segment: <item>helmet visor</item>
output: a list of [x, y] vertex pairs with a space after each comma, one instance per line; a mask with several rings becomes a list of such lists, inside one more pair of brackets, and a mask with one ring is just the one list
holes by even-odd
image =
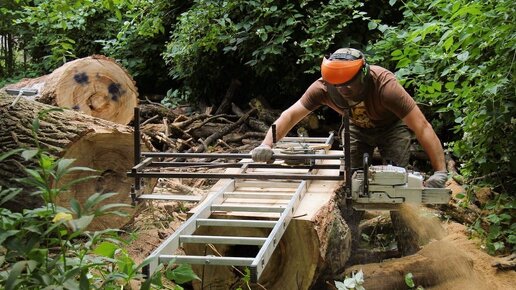
[[325, 57], [322, 62], [321, 67], [321, 72], [323, 80], [328, 83], [333, 85], [345, 83], [353, 79], [365, 63], [365, 59], [349, 60], [329, 60]]

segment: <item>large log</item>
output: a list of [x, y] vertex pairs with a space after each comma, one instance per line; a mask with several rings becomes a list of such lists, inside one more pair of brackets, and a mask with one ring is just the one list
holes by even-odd
[[[83, 171], [70, 173], [58, 186], [65, 183], [88, 175], [95, 174], [100, 175], [95, 179], [91, 179], [73, 186], [68, 192], [64, 192], [57, 198], [56, 203], [69, 208], [70, 198], [76, 198], [81, 204], [92, 194], [96, 192], [104, 193], [115, 192], [120, 193], [105, 201], [111, 203], [120, 203], [131, 204], [129, 193], [133, 181], [126, 174], [134, 164], [134, 150], [132, 128], [68, 110], [51, 113], [41, 121], [40, 131], [38, 135], [38, 142], [42, 148], [48, 150], [49, 154], [56, 158], [76, 159], [72, 166], [83, 166], [98, 170], [97, 174]], [[0, 131], [0, 143], [1, 153], [17, 148], [35, 148], [35, 141], [31, 133], [32, 123], [39, 111], [51, 109], [55, 107], [32, 101], [21, 99], [15, 105], [11, 107], [14, 98], [0, 93], [0, 117], [2, 124]], [[24, 177], [23, 167], [35, 165], [23, 161], [18, 156], [0, 162], [0, 187], [21, 187], [25, 190], [9, 207], [14, 210], [20, 210], [24, 208], [34, 208], [42, 204], [42, 199], [29, 194], [34, 190], [14, 181], [13, 178]], [[90, 229], [117, 228], [128, 222], [134, 212], [135, 208], [123, 208], [129, 213], [128, 217], [108, 216], [95, 219]], [[145, 192], [150, 193], [156, 181], [148, 181], [145, 187]]]
[[43, 103], [79, 111], [89, 115], [121, 124], [127, 125], [133, 119], [134, 109], [138, 102], [138, 93], [133, 78], [113, 59], [100, 55], [94, 55], [89, 57], [74, 60], [66, 63], [49, 74], [35, 79], [25, 79], [18, 83], [7, 86], [4, 89], [17, 89], [28, 88], [37, 89], [39, 93], [32, 99]]
[[[305, 195], [271, 257], [258, 282], [260, 285], [252, 284], [250, 289], [309, 289], [319, 289], [317, 285], [324, 285], [324, 281], [343, 271], [351, 250], [351, 233], [334, 200], [336, 191], [343, 183], [339, 181], [326, 181], [318, 180], [312, 182], [308, 187]], [[235, 268], [228, 266], [193, 265], [194, 270], [203, 281], [193, 283], [195, 289], [235, 289], [239, 286], [247, 290], [242, 284], [242, 276], [243, 268]], [[190, 255], [210, 255], [254, 257], [259, 249], [255, 246], [215, 245], [208, 247], [198, 244], [186, 244], [184, 248], [185, 252]], [[268, 230], [255, 228], [209, 227], [199, 227], [195, 235], [240, 236], [267, 236]], [[256, 213], [218, 212], [216, 218], [271, 219], [270, 213]], [[265, 183], [261, 181], [255, 181], [258, 192], [270, 193], [285, 191], [285, 182]], [[337, 170], [325, 170], [319, 170], [318, 175], [335, 175]], [[216, 191], [227, 181], [222, 180], [211, 189], [212, 193]], [[236, 190], [241, 191], [253, 182], [242, 181], [243, 187], [238, 186]], [[255, 204], [268, 205], [267, 200], [257, 200]], [[242, 200], [242, 204], [252, 204], [253, 200]], [[269, 200], [272, 205], [278, 200]]]

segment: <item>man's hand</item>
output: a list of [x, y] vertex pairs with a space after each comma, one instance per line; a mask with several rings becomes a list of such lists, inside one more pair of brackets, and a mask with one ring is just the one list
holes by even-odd
[[425, 186], [427, 187], [434, 188], [444, 188], [445, 186], [445, 182], [447, 181], [448, 177], [447, 172], [445, 171], [435, 171], [433, 175], [428, 178], [425, 182]]
[[269, 162], [272, 160], [273, 152], [270, 146], [265, 144], [262, 144], [251, 151], [253, 161], [258, 162]]

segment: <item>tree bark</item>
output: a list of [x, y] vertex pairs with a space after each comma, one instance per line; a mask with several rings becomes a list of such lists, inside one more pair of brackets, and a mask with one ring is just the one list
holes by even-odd
[[43, 103], [79, 111], [89, 115], [117, 123], [126, 125], [133, 119], [134, 109], [138, 102], [138, 93], [133, 79], [121, 66], [112, 59], [101, 55], [94, 55], [89, 57], [74, 60], [66, 63], [50, 74], [33, 79], [25, 79], [18, 83], [7, 86], [4, 89], [15, 89], [28, 88], [37, 89], [39, 93], [33, 99]]
[[[75, 159], [73, 166], [89, 167], [98, 171], [97, 173], [79, 171], [70, 173], [58, 184], [53, 185], [57, 187], [76, 179], [92, 175], [98, 175], [98, 177], [75, 185], [68, 191], [61, 194], [55, 202], [59, 205], [69, 208], [69, 203], [72, 198], [76, 199], [82, 204], [91, 195], [96, 192], [104, 193], [113, 192], [119, 193], [105, 202], [130, 204], [131, 200], [129, 195], [131, 186], [134, 181], [125, 174], [134, 166], [134, 149], [132, 128], [106, 121], [69, 110], [51, 112], [40, 121], [40, 129], [37, 135], [37, 140], [41, 148], [46, 150], [53, 158]], [[15, 106], [11, 107], [14, 98], [0, 94], [0, 117], [2, 124], [0, 131], [0, 146], [2, 153], [18, 148], [36, 148], [36, 141], [31, 133], [32, 123], [40, 111], [55, 108], [51, 106], [23, 99], [19, 100]], [[42, 199], [38, 196], [32, 196], [33, 188], [24, 187], [12, 179], [26, 177], [23, 168], [34, 166], [34, 163], [24, 161], [18, 157], [13, 156], [0, 163], [0, 186], [5, 188], [12, 187], [21, 187], [24, 191], [8, 206], [14, 210], [20, 210], [24, 208], [34, 208], [42, 205]], [[134, 212], [135, 208], [120, 208], [129, 213], [128, 217], [108, 216], [98, 218], [91, 224], [91, 229], [118, 228], [128, 222]], [[151, 193], [155, 184], [155, 180], [148, 180], [143, 188], [146, 193]], [[145, 145], [141, 150], [150, 150]]]

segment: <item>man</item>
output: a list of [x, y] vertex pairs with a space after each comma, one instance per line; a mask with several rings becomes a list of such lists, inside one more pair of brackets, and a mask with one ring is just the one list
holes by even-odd
[[[442, 144], [431, 126], [412, 98], [397, 81], [393, 73], [379, 66], [369, 65], [361, 51], [351, 48], [340, 48], [328, 58], [324, 58], [321, 67], [322, 78], [318, 79], [309, 87], [298, 101], [282, 113], [275, 123], [277, 140], [283, 138], [300, 120], [323, 104], [343, 115], [350, 109], [351, 167], [356, 168], [362, 165], [363, 154], [368, 152], [371, 157], [375, 147], [378, 147], [383, 159], [403, 167], [407, 166], [409, 161], [409, 149], [411, 140], [414, 133], [430, 160], [435, 173], [424, 182], [427, 187], [443, 187], [447, 178], [447, 174]], [[270, 129], [261, 145], [251, 151], [253, 160], [259, 162], [269, 162], [272, 158], [272, 133]]]

